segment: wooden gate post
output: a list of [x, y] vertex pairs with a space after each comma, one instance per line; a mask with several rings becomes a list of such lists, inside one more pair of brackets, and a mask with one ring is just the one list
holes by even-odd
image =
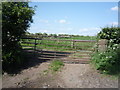
[[74, 48], [74, 40], [72, 40], [71, 47], [72, 48]]
[[98, 50], [99, 52], [103, 52], [107, 50], [107, 40], [106, 39], [102, 39], [98, 41]]

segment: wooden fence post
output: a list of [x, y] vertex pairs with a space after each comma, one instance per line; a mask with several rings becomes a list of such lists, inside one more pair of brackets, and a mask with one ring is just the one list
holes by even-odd
[[102, 39], [98, 41], [98, 50], [99, 52], [103, 52], [107, 50], [107, 40], [106, 39]]
[[71, 48], [74, 48], [74, 40], [72, 40], [71, 44]]

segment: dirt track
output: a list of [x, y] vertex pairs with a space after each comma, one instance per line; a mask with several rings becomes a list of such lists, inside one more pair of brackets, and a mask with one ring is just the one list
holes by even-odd
[[35, 66], [37, 67], [32, 67], [28, 69], [23, 70], [21, 73], [14, 76], [11, 76], [7, 75], [3, 76], [3, 88], [117, 88], [118, 86], [118, 81], [117, 79], [113, 79], [108, 76], [102, 75], [100, 74], [88, 64], [64, 64], [66, 65], [62, 68], [61, 72], [56, 73], [58, 74], [54, 74], [48, 73], [47, 75], [44, 71], [48, 69], [48, 67], [49, 63], [42, 63], [42, 64]]
[[[21, 71], [19, 71], [19, 73], [12, 76], [11, 76], [8, 74], [4, 74], [3, 77], [3, 82], [2, 84], [3, 88], [117, 88], [118, 86], [118, 81], [117, 77], [116, 79], [111, 78], [111, 76], [106, 76], [101, 74], [90, 65], [92, 64], [65, 64], [65, 66], [60, 71], [55, 74], [45, 72], [47, 69], [48, 71], [49, 65], [51, 63], [47, 63], [51, 60], [43, 60], [42, 62], [41, 57], [39, 60], [39, 54], [35, 56], [32, 55], [34, 54], [30, 51], [28, 55], [29, 59], [29, 62], [26, 64], [24, 69], [21, 69]], [[70, 58], [65, 56], [64, 57], [68, 58], [68, 61]]]

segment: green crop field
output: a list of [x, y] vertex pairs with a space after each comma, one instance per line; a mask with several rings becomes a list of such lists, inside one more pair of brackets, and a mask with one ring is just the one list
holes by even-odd
[[[49, 37], [44, 38], [41, 40], [36, 40], [37, 46], [36, 44], [36, 49], [44, 49], [51, 50], [60, 51], [64, 51], [79, 50], [90, 50], [92, 49], [94, 44], [96, 43], [94, 42], [83, 42], [73, 41], [76, 40], [96, 40], [96, 37], [94, 36], [79, 36], [81, 37], [77, 37], [63, 38], [47, 38]], [[34, 49], [35, 44], [34, 46], [35, 40], [31, 39], [25, 39], [20, 41], [24, 41], [20, 44], [24, 47], [22, 48], [26, 48], [27, 46], [27, 49]], [[28, 42], [29, 43], [24, 43], [24, 42]], [[32, 44], [29, 44], [30, 43]]]

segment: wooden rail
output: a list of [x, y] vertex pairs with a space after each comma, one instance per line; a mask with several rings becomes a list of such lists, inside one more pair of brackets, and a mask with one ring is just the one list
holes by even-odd
[[[90, 60], [89, 54], [91, 54], [94, 49], [91, 47], [93, 47], [91, 43], [90, 45], [89, 42], [94, 44], [95, 43], [98, 41], [94, 40], [71, 40], [55, 39], [51, 39], [37, 38], [21, 38], [23, 39], [22, 43], [25, 43], [25, 45], [28, 44], [27, 48], [28, 47], [32, 47], [32, 48], [34, 51], [34, 55], [37, 55], [35, 54], [37, 51], [38, 55], [41, 55], [37, 58], [40, 58], [42, 60], [49, 60], [47, 61], [53, 60], [57, 58], [61, 58], [61, 59], [63, 62], [68, 63], [81, 63], [85, 64], [90, 62], [89, 58]], [[59, 45], [61, 50], [62, 49], [66, 50], [65, 52], [61, 51], [53, 51], [59, 49]], [[68, 58], [64, 58], [65, 57], [70, 56], [68, 55], [72, 54], [72, 56]], [[55, 41], [52, 43], [46, 41], [48, 41]], [[79, 55], [73, 54], [75, 53], [79, 53]], [[46, 46], [48, 45], [52, 45], [50, 47]], [[89, 44], [84, 44], [84, 43], [88, 43]], [[54, 50], [52, 51], [48, 51], [49, 50]], [[69, 53], [67, 52], [68, 50], [69, 52]], [[66, 42], [65, 44], [63, 43]], [[90, 52], [85, 52], [88, 51]], [[23, 40], [25, 39], [25, 41]], [[22, 45], [24, 46], [24, 44]], [[46, 49], [47, 51], [45, 51]], [[64, 57], [62, 58], [60, 57]], [[80, 43], [81, 42], [83, 43]], [[78, 58], [79, 57], [81, 58]]]
[[[33, 47], [35, 52], [36, 51], [36, 48], [37, 46], [36, 45], [39, 45], [42, 44], [42, 45], [53, 45], [53, 46], [66, 46], [66, 47], [61, 47], [61, 49], [65, 49], [65, 50], [74, 50], [75, 49], [76, 50], [76, 49], [79, 49], [79, 50], [90, 50], [90, 51], [93, 51], [94, 50], [88, 47], [92, 47], [91, 45], [86, 45], [86, 46], [83, 45], [76, 45], [75, 43], [77, 42], [90, 42], [91, 43], [91, 42], [96, 42], [96, 40], [63, 40], [63, 39], [44, 39], [44, 38], [31, 38], [31, 37], [28, 37], [27, 38], [26, 37], [21, 39], [30, 39], [30, 40], [34, 40], [34, 42], [23, 41], [23, 43], [25, 43], [25, 44], [33, 44], [34, 46]], [[38, 44], [37, 40], [43, 40], [44, 41], [44, 40], [47, 40], [47, 41], [56, 41], [56, 42], [59, 42], [59, 41], [70, 41], [70, 43], [66, 45], [65, 44], [59, 44], [59, 43], [56, 44], [53, 43], [53, 44], [50, 44], [50, 43], [43, 43], [43, 42], [39, 42]], [[52, 49], [57, 49], [58, 47], [49, 47], [49, 48], [52, 48]], [[82, 47], [87, 47], [87, 49]], [[68, 48], [68, 47], [70, 47]], [[48, 47], [47, 48], [48, 48]]]
[[65, 41], [78, 42], [96, 42], [96, 40], [69, 40], [57, 39], [41, 39], [43, 40], [47, 40], [50, 41], [48, 40], [57, 41]]
[[39, 40], [46, 40], [51, 41], [49, 40], [56, 41], [66, 41], [79, 42], [96, 42], [96, 40], [73, 40], [67, 39], [69, 40], [65, 39], [67, 40], [63, 39], [65, 40], [61, 39], [50, 39], [38, 38], [21, 38], [24, 39], [31, 39], [36, 40], [34, 39]]

